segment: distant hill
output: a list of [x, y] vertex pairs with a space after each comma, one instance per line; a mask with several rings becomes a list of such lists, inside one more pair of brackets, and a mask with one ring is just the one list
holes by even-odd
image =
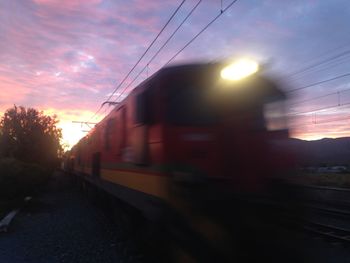
[[315, 166], [319, 166], [324, 164], [329, 165], [350, 165], [350, 137], [345, 137], [343, 138], [338, 138], [334, 139], [328, 138], [312, 141], [308, 141], [292, 138], [286, 141], [286, 145], [289, 149], [293, 151], [297, 157], [298, 163], [302, 165]]

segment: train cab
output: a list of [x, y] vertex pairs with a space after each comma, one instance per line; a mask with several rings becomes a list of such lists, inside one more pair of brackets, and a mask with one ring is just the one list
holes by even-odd
[[[237, 213], [232, 213], [238, 198], [245, 197], [256, 199], [268, 194], [272, 182], [290, 171], [293, 167], [289, 152], [281, 147], [284, 140], [288, 139], [287, 121], [284, 112], [285, 95], [277, 83], [260, 72], [257, 64], [247, 60], [230, 63], [203, 63], [171, 66], [160, 70], [139, 85], [121, 102], [84, 138], [70, 151], [70, 169], [86, 183], [111, 195], [129, 206], [149, 220], [160, 222], [166, 217], [167, 225], [177, 225], [181, 222], [187, 222], [187, 228], [205, 237], [215, 232], [214, 238], [209, 238], [214, 245], [215, 240], [231, 244], [227, 235], [232, 229], [233, 221], [237, 219]], [[223, 249], [230, 254], [230, 247]], [[203, 230], [203, 225], [211, 225]]]

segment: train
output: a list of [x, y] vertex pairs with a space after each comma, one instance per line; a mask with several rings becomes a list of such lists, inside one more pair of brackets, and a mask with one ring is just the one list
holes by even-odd
[[[198, 63], [175, 65], [163, 68], [141, 83], [83, 138], [73, 147], [67, 156], [64, 167], [69, 172], [84, 182], [108, 193], [136, 211], [143, 217], [152, 222], [171, 221], [173, 226], [180, 225], [194, 236], [201, 236], [214, 241], [203, 242], [198, 239], [186, 243], [197, 244], [190, 254], [207, 259], [208, 255], [203, 256], [204, 247], [215, 247], [219, 240], [229, 240], [227, 227], [233, 222], [230, 214], [234, 209], [235, 200], [255, 200], [270, 193], [272, 185], [292, 169], [292, 162], [289, 152], [278, 146], [289, 137], [285, 109], [286, 95], [273, 78], [265, 76], [259, 68], [248, 61], [234, 61], [234, 63], [224, 61], [209, 63]], [[234, 73], [238, 65], [242, 71], [242, 64], [248, 67], [248, 73]], [[185, 244], [185, 240], [179, 242]]]

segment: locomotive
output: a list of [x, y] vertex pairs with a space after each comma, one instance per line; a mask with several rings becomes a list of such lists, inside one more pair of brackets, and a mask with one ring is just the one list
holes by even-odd
[[[255, 199], [268, 194], [272, 182], [287, 172], [291, 167], [289, 154], [278, 148], [279, 142], [288, 138], [288, 132], [284, 111], [285, 95], [276, 82], [260, 73], [258, 66], [248, 61], [237, 61], [232, 64], [224, 62], [177, 65], [163, 68], [140, 84], [82, 139], [71, 150], [66, 168], [83, 181], [117, 198], [140, 213], [148, 220], [158, 222], [165, 218], [170, 221], [185, 222], [188, 231], [210, 239], [227, 240], [228, 226], [232, 221], [228, 215], [233, 201], [242, 198]], [[239, 73], [234, 71], [243, 66], [247, 68], [247, 72]], [[203, 244], [197, 240], [192, 243]]]

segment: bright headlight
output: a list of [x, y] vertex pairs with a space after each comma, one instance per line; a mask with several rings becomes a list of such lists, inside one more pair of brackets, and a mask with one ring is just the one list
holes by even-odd
[[259, 70], [259, 68], [258, 64], [254, 61], [247, 59], [243, 59], [236, 61], [221, 70], [221, 76], [223, 79], [232, 80], [239, 80], [244, 78], [255, 73]]

